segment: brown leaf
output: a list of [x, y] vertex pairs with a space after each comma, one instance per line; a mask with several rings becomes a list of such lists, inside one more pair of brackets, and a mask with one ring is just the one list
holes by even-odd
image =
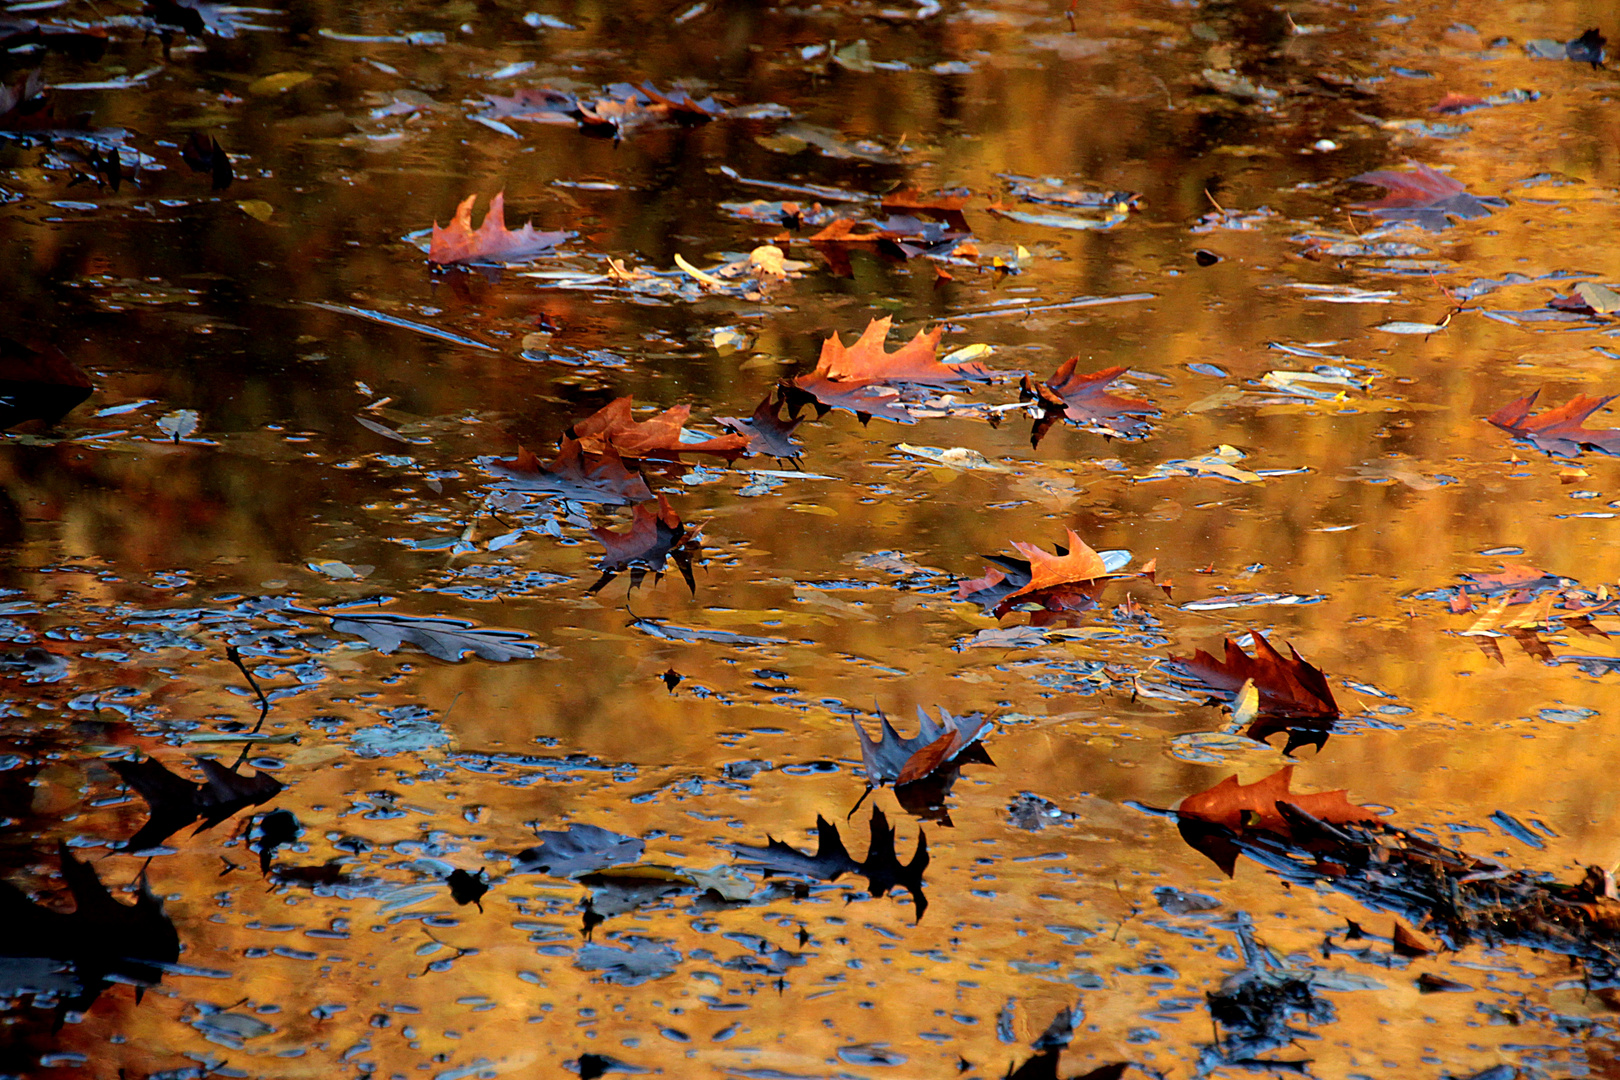
[[953, 730], [940, 735], [936, 740], [913, 753], [906, 761], [894, 782], [897, 787], [911, 783], [930, 774], [951, 757], [961, 732]]
[[[1113, 366], [1088, 374], [1076, 374], [1077, 358], [1069, 358], [1045, 383], [1036, 383], [1027, 375], [1021, 380], [1021, 400], [1039, 400], [1046, 415], [1060, 414], [1071, 421], [1100, 430], [1104, 434], [1126, 438], [1138, 437], [1149, 429], [1148, 422], [1130, 416], [1156, 414], [1158, 410], [1149, 401], [1115, 396], [1107, 392], [1107, 385], [1127, 371], [1124, 366]], [[1037, 425], [1031, 444], [1036, 446], [1051, 424]]]
[[637, 587], [648, 571], [661, 576], [667, 560], [673, 559], [689, 587], [696, 592], [691, 561], [700, 544], [696, 532], [685, 527], [662, 493], [656, 495], [658, 509], [655, 513], [644, 502], [635, 507], [630, 528], [623, 532], [600, 527], [589, 530], [607, 549], [599, 565], [603, 576], [586, 592], [593, 593], [601, 589], [620, 571], [631, 571], [631, 588]]
[[793, 438], [793, 433], [803, 418], [784, 419], [779, 415], [782, 406], [787, 404], [785, 394], [779, 401], [773, 393], [768, 393], [749, 418], [717, 417], [717, 422], [730, 431], [747, 439], [749, 453], [773, 456], [779, 459], [795, 461], [804, 454], [802, 445]]
[[508, 230], [504, 222], [504, 191], [491, 198], [488, 212], [477, 230], [472, 229], [471, 216], [477, 194], [469, 196], [459, 205], [449, 226], [442, 228], [435, 221], [431, 237], [429, 263], [440, 266], [479, 261], [506, 262], [521, 261], [535, 257], [574, 235], [569, 232], [539, 232], [530, 224], [515, 232]]
[[1486, 418], [1488, 422], [1518, 437], [1527, 439], [1544, 452], [1558, 456], [1572, 456], [1587, 448], [1620, 455], [1620, 430], [1612, 429], [1591, 430], [1582, 426], [1585, 419], [1614, 399], [1614, 395], [1599, 397], [1579, 395], [1564, 405], [1532, 417], [1530, 411], [1539, 395], [1539, 390], [1508, 404]]
[[1506, 200], [1470, 195], [1461, 182], [1426, 165], [1419, 165], [1409, 171], [1380, 170], [1351, 177], [1352, 181], [1376, 185], [1386, 189], [1386, 195], [1377, 201], [1355, 204], [1355, 208], [1381, 220], [1409, 220], [1427, 229], [1439, 231], [1450, 226], [1449, 218], [1474, 219], [1489, 216], [1493, 207], [1506, 207]]
[[578, 439], [585, 450], [600, 453], [611, 447], [624, 457], [675, 460], [683, 453], [699, 453], [712, 455], [730, 461], [746, 453], [750, 439], [745, 435], [733, 433], [697, 442], [682, 442], [682, 430], [690, 414], [690, 405], [677, 405], [641, 422], [635, 421], [631, 414], [633, 397], [626, 396], [614, 400], [594, 414], [574, 424], [571, 430], [572, 437]]
[[1049, 554], [1034, 544], [1015, 542], [1011, 545], [1029, 560], [1032, 578], [1029, 583], [1010, 595], [1005, 602], [1062, 585], [1091, 582], [1109, 575], [1101, 556], [1082, 541], [1074, 530], [1068, 529], [1069, 550], [1066, 555]]
[[1237, 691], [1246, 681], [1253, 680], [1260, 693], [1262, 714], [1293, 716], [1338, 716], [1339, 710], [1321, 671], [1307, 662], [1290, 646], [1291, 659], [1282, 657], [1258, 631], [1251, 631], [1255, 652], [1253, 658], [1229, 638], [1224, 640], [1225, 658], [1223, 663], [1202, 650], [1196, 650], [1192, 658], [1170, 657], [1188, 674], [1214, 689], [1229, 693]]
[[1398, 955], [1409, 957], [1418, 957], [1433, 954], [1436, 950], [1436, 946], [1431, 939], [1405, 926], [1400, 920], [1396, 919], [1393, 926], [1392, 939], [1392, 950]]
[[1279, 771], [1249, 785], [1241, 785], [1234, 774], [1208, 790], [1186, 797], [1178, 808], [1178, 814], [1235, 829], [1254, 828], [1285, 834], [1291, 833], [1287, 821], [1277, 809], [1277, 803], [1285, 802], [1330, 825], [1376, 822], [1379, 816], [1370, 809], [1349, 804], [1344, 790], [1310, 793], [1296, 793], [1289, 790], [1294, 766], [1286, 766]]
[[605, 528], [594, 528], [589, 531], [605, 546], [606, 554], [603, 560], [605, 569], [610, 563], [615, 569], [623, 569], [633, 561], [649, 559], [660, 545], [660, 526], [673, 533], [682, 527], [678, 516], [661, 493], [656, 496], [659, 510], [655, 513], [645, 505], [636, 505], [630, 528], [623, 532]]
[[978, 715], [954, 716], [941, 706], [939, 722], [934, 720], [919, 706], [919, 733], [911, 738], [901, 737], [887, 718], [880, 713], [880, 733], [878, 741], [872, 740], [859, 720], [851, 717], [860, 744], [862, 759], [868, 785], [876, 788], [888, 782], [898, 786], [915, 782], [931, 774], [979, 741], [989, 723], [989, 719]]
[[1471, 992], [1473, 987], [1452, 979], [1426, 972], [1420, 974], [1416, 982], [1420, 993], [1449, 992]]

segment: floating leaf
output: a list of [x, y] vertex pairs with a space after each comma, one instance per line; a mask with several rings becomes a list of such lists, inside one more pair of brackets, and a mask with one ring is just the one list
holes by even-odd
[[1508, 206], [1507, 202], [1501, 198], [1473, 196], [1459, 181], [1426, 165], [1418, 165], [1409, 171], [1380, 170], [1351, 177], [1352, 181], [1376, 185], [1386, 189], [1386, 195], [1378, 201], [1354, 204], [1354, 208], [1380, 220], [1412, 222], [1428, 230], [1437, 231], [1450, 227], [1451, 218], [1470, 220], [1489, 216], [1494, 209]]
[[886, 717], [880, 713], [880, 739], [875, 743], [857, 718], [850, 718], [859, 739], [868, 785], [874, 787], [890, 784], [901, 786], [923, 778], [953, 759], [982, 737], [990, 721], [975, 714], [957, 717], [940, 707], [940, 721], [936, 722], [919, 706], [918, 711], [920, 725], [918, 735], [908, 739], [900, 737]]
[[440, 266], [483, 261], [496, 262], [519, 262], [534, 258], [574, 235], [570, 232], [539, 232], [530, 224], [515, 232], [507, 229], [504, 222], [504, 191], [491, 198], [489, 209], [477, 231], [472, 228], [471, 216], [476, 194], [469, 196], [459, 205], [449, 226], [442, 228], [435, 222], [432, 231], [428, 262]]
[[439, 659], [457, 663], [469, 654], [497, 662], [536, 657], [539, 645], [524, 632], [477, 627], [472, 621], [442, 617], [413, 616], [384, 612], [344, 611], [330, 615], [334, 631], [359, 635], [380, 652], [389, 655], [405, 644], [410, 644]]
[[158, 419], [155, 423], [159, 430], [176, 442], [194, 433], [199, 426], [200, 416], [196, 410], [183, 409], [171, 412]]
[[1179, 672], [1196, 679], [1225, 696], [1236, 694], [1251, 682], [1259, 692], [1258, 710], [1271, 715], [1315, 717], [1338, 716], [1339, 709], [1321, 671], [1307, 662], [1290, 646], [1291, 658], [1281, 656], [1260, 633], [1251, 631], [1255, 652], [1252, 657], [1230, 639], [1224, 639], [1224, 662], [1199, 649], [1191, 658], [1171, 656], [1171, 662]]
[[1333, 824], [1364, 823], [1378, 821], [1378, 814], [1371, 809], [1350, 804], [1343, 790], [1315, 793], [1291, 792], [1290, 785], [1294, 767], [1290, 765], [1252, 784], [1241, 785], [1235, 776], [1229, 776], [1211, 789], [1184, 798], [1177, 809], [1179, 815], [1234, 829], [1259, 829], [1288, 835], [1291, 826], [1276, 804], [1286, 803], [1302, 810], [1319, 820]]
[[1569, 457], [1587, 449], [1620, 455], [1620, 429], [1588, 429], [1583, 426], [1584, 420], [1613, 400], [1615, 395], [1600, 397], [1578, 395], [1562, 406], [1531, 417], [1530, 412], [1539, 396], [1539, 390], [1509, 403], [1486, 418], [1488, 422], [1518, 437], [1526, 439], [1548, 454]]

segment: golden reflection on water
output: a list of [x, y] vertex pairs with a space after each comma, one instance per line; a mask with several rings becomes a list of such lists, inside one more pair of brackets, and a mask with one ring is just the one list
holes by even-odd
[[[144, 1075], [210, 1063], [253, 1076], [542, 1074], [588, 1051], [673, 1075], [952, 1075], [959, 1058], [999, 1076], [1064, 1004], [1086, 1010], [1063, 1070], [1128, 1059], [1189, 1076], [1210, 1033], [1202, 995], [1240, 967], [1227, 915], [1246, 910], [1271, 948], [1303, 965], [1348, 918], [1387, 935], [1389, 918], [1333, 894], [1286, 890], [1253, 863], [1228, 880], [1150, 813], [1237, 771], [1247, 781], [1286, 763], [1273, 745], [1188, 761], [1173, 738], [1223, 728], [1220, 711], [1131, 693], [1155, 662], [1254, 627], [1385, 698], [1345, 688], [1340, 701], [1360, 726], [1300, 755], [1298, 787], [1340, 789], [1466, 850], [1561, 874], [1619, 861], [1604, 680], [1503, 647], [1500, 666], [1456, 634], [1471, 621], [1420, 595], [1517, 560], [1596, 586], [1620, 575], [1607, 513], [1613, 465], [1597, 458], [1580, 484], [1479, 418], [1540, 385], [1545, 405], [1608, 390], [1615, 343], [1600, 330], [1506, 324], [1467, 310], [1430, 338], [1373, 332], [1386, 319], [1439, 321], [1453, 289], [1478, 279], [1576, 269], [1613, 282], [1617, 134], [1610, 71], [1522, 58], [1524, 39], [1574, 36], [1611, 13], [1598, 4], [1471, 4], [1295, 10], [1299, 35], [1269, 6], [1120, 3], [1065, 18], [1057, 4], [958, 6], [915, 26], [875, 11], [718, 4], [671, 29], [686, 4], [573, 4], [549, 13], [581, 29], [532, 31], [516, 9], [299, 7], [266, 20], [285, 29], [182, 50], [149, 89], [79, 95], [145, 151], [212, 129], [235, 157], [239, 181], [218, 199], [177, 164], [117, 193], [73, 188], [32, 149], [2, 146], [12, 335], [52, 337], [96, 378], [97, 394], [61, 425], [70, 440], [11, 435], [0, 457], [7, 586], [41, 610], [3, 616], [77, 659], [67, 682], [12, 685], [6, 876], [52, 898], [55, 841], [83, 836], [104, 879], [127, 886], [140, 864], [106, 852], [145, 819], [98, 758], [134, 747], [183, 768], [163, 728], [254, 718], [216, 626], [132, 647], [130, 613], [272, 594], [309, 609], [388, 596], [398, 609], [526, 630], [546, 646], [541, 658], [501, 665], [312, 646], [322, 680], [276, 702], [267, 726], [300, 742], [264, 748], [306, 832], [282, 865], [343, 862], [359, 893], [262, 883], [237, 819], [172, 844], [146, 871], [181, 932], [186, 967], [144, 995], [116, 985], [56, 1034], [46, 1008], [8, 1011], [16, 1072]], [[624, 577], [591, 597], [596, 545], [533, 538], [496, 552], [449, 555], [402, 542], [502, 531], [480, 514], [479, 456], [549, 448], [566, 425], [620, 395], [744, 416], [775, 381], [885, 313], [911, 331], [944, 320], [947, 348], [988, 341], [1001, 368], [1123, 365], [1161, 412], [1147, 441], [1123, 443], [1060, 427], [1032, 450], [1026, 419], [863, 425], [841, 412], [800, 428], [809, 478], [742, 500], [735, 477], [665, 484], [705, 542], [695, 597], [674, 574], [626, 596]], [[980, 244], [1034, 253], [1018, 277], [854, 257], [852, 278], [814, 272], [765, 310], [737, 301], [642, 305], [467, 274], [431, 278], [401, 236], [447, 218], [465, 195], [506, 190], [510, 218], [581, 233], [566, 249], [658, 268], [765, 240], [714, 204], [776, 195], [723, 181], [720, 163], [743, 175], [883, 191], [897, 183], [1001, 192], [999, 173], [1069, 176], [1143, 197], [1121, 229], [1073, 233], [1007, 223], [969, 206]], [[729, 861], [716, 843], [813, 845], [816, 815], [836, 821], [855, 855], [868, 843], [849, 712], [879, 706], [909, 733], [917, 705], [999, 716], [989, 766], [967, 766], [948, 797], [951, 826], [906, 815], [881, 791], [904, 858], [927, 833], [929, 911], [915, 926], [908, 898], [844, 900], [849, 877], [800, 898], [702, 913], [689, 892], [606, 920], [591, 940], [622, 949], [645, 937], [682, 954], [674, 971], [625, 987], [580, 966], [582, 885], [508, 871], [507, 857], [572, 820], [652, 838], [644, 861], [703, 869]], [[1466, 1074], [1506, 1060], [1576, 1076], [1585, 1050], [1544, 1011], [1604, 1021], [1606, 1005], [1572, 992], [1562, 959], [1476, 948], [1395, 968], [1331, 959], [1383, 988], [1326, 992], [1339, 1014], [1305, 1049], [1318, 1076]], [[1160, 621], [1162, 639], [1075, 638], [1032, 650], [953, 648], [994, 622], [951, 595], [1014, 540], [1051, 547], [1068, 526], [1175, 579], [1174, 605], [1143, 582], [1120, 586]], [[778, 102], [845, 139], [878, 142], [896, 163], [872, 165], [767, 149], [768, 120], [638, 130], [619, 143], [531, 124], [517, 141], [466, 120], [475, 100], [518, 84], [695, 78], [746, 104]], [[1439, 166], [1511, 207], [1439, 234], [1404, 230], [1434, 275], [1370, 259], [1309, 258], [1299, 234], [1368, 232], [1345, 177], [1412, 159]], [[1370, 394], [1297, 405], [1203, 407], [1212, 393], [1308, 364], [1270, 344], [1313, 344], [1378, 372]], [[355, 756], [351, 736], [401, 705], [431, 709], [448, 743], [375, 759]], [[1247, 469], [1304, 470], [1250, 484], [1142, 475], [1224, 444], [1242, 448]], [[1023, 296], [1036, 301], [1150, 291], [1150, 302], [951, 323], [951, 316]], [[484, 602], [442, 592], [474, 564], [569, 578]], [[391, 911], [386, 897], [450, 868], [495, 875], [481, 914], [439, 890]], [[499, 344], [498, 356], [380, 327], [302, 302], [353, 304]], [[763, 648], [662, 641], [630, 625], [638, 617], [786, 640]], [[1010, 473], [954, 473], [896, 455], [898, 442], [976, 449]], [[859, 38], [912, 72], [830, 69], [800, 50]], [[1231, 67], [1286, 96], [1268, 111], [1209, 92], [1201, 71]], [[1446, 118], [1427, 111], [1442, 94], [1536, 88], [1542, 99]], [[444, 28], [444, 47], [341, 43], [311, 35], [322, 26], [356, 34]], [[1197, 612], [1176, 603], [1263, 591], [1324, 597], [1319, 603]], [[1399, 290], [1391, 306], [1310, 302], [1300, 281]], [[1077, 816], [1034, 833], [1010, 825], [1006, 808], [1028, 791]], [[1216, 917], [1167, 917], [1151, 891], [1165, 884], [1218, 897]], [[148, 442], [156, 415], [199, 410], [207, 445]], [[516, 344], [544, 315], [573, 365], [518, 360]], [[437, 103], [404, 122], [373, 120], [374, 95], [410, 87]], [[1376, 126], [1368, 117], [1466, 122], [1467, 135], [1427, 140]], [[1229, 211], [1277, 210], [1251, 230], [1187, 231], [1216, 202]], [[1527, 309], [1563, 282], [1486, 293], [1471, 307]], [[1556, 835], [1535, 851], [1490, 828], [1495, 810]], [[235, 1044], [202, 1018], [220, 1009], [274, 1028]], [[718, 357], [707, 342], [723, 324], [758, 335], [752, 354]], [[353, 420], [382, 396], [381, 418], [427, 442], [395, 444]], [[159, 53], [137, 37], [115, 43], [108, 62], [136, 73]], [[306, 566], [329, 558], [376, 568], [361, 582], [333, 582]], [[1469, 981], [1476, 994], [1417, 995], [1420, 970]], [[315, 76], [281, 94], [250, 93], [252, 79], [287, 70]], [[105, 78], [105, 67], [51, 58], [53, 82]], [[804, 957], [769, 974], [743, 934]], [[1608, 641], [1563, 635], [1553, 652], [1615, 656]], [[722, 766], [752, 759], [773, 767], [730, 785]], [[534, 59], [515, 84], [471, 76]], [[1379, 78], [1353, 97], [1316, 77]], [[96, 417], [97, 408], [150, 398], [144, 411]], [[554, 186], [583, 177], [622, 185], [612, 192]], [[267, 223], [239, 211], [237, 199], [271, 203]]]

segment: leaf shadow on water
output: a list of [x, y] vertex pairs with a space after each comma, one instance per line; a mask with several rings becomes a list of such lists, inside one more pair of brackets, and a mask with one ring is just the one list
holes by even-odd
[[[113, 979], [134, 983], [138, 1000], [144, 988], [159, 982], [165, 966], [177, 962], [180, 952], [179, 936], [161, 901], [149, 891], [144, 872], [139, 876], [137, 898], [131, 906], [116, 901], [93, 867], [76, 859], [63, 841], [58, 850], [62, 874], [75, 907], [67, 914], [38, 904], [10, 883], [0, 882], [0, 921], [6, 928], [0, 939], [0, 956], [19, 958], [49, 958], [72, 963], [77, 989], [59, 1000], [56, 1023], [59, 1028], [68, 1011], [86, 1011]], [[27, 974], [18, 983], [4, 987], [7, 992], [30, 989]]]
[[906, 889], [914, 902], [915, 920], [919, 922], [928, 905], [923, 889], [923, 875], [929, 863], [925, 834], [919, 829], [916, 849], [909, 863], [901, 864], [896, 853], [896, 834], [882, 810], [874, 806], [869, 823], [870, 840], [867, 858], [859, 863], [850, 855], [836, 827], [818, 814], [816, 823], [817, 847], [812, 855], [768, 836], [765, 847], [730, 843], [718, 845], [743, 860], [742, 868], [761, 871], [767, 876], [778, 873], [795, 875], [830, 882], [847, 873], [859, 874], [868, 878], [868, 891], [874, 898], [885, 896], [896, 886]]

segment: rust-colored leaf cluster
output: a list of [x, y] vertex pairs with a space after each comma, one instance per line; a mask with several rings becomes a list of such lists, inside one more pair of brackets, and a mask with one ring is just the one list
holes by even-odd
[[[1395, 914], [1390, 950], [1399, 956], [1418, 957], [1480, 941], [1555, 952], [1612, 971], [1620, 962], [1620, 908], [1612, 873], [1600, 867], [1586, 867], [1582, 876], [1569, 884], [1550, 880], [1542, 870], [1514, 868], [1436, 843], [1432, 838], [1392, 825], [1368, 808], [1351, 804], [1343, 791], [1308, 793], [1290, 791], [1292, 766], [1247, 786], [1230, 777], [1208, 790], [1184, 799], [1175, 814], [1183, 839], [1231, 876], [1238, 856], [1247, 854], [1287, 883], [1306, 888], [1338, 892], [1370, 909]], [[1352, 922], [1347, 939], [1364, 936]]]

